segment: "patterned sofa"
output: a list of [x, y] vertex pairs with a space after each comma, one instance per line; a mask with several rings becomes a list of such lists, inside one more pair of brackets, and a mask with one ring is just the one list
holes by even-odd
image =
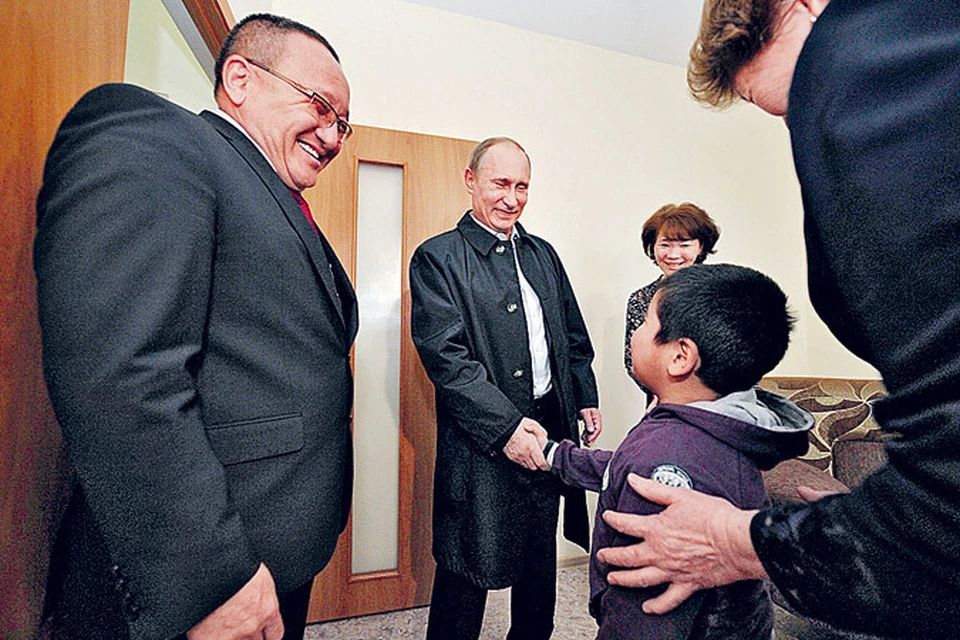
[[809, 435], [809, 448], [806, 454], [795, 460], [785, 462], [765, 474], [765, 483], [774, 503], [795, 502], [800, 499], [795, 490], [796, 486], [803, 485], [822, 490], [843, 490], [856, 486], [871, 472], [885, 463], [884, 442], [888, 436], [881, 432], [873, 417], [871, 402], [884, 395], [885, 391], [880, 380], [804, 377], [768, 377], [761, 380], [760, 387], [791, 400], [814, 416], [815, 424]]
[[[885, 391], [880, 380], [803, 377], [768, 377], [761, 380], [760, 387], [791, 400], [814, 416], [815, 424], [809, 435], [809, 447], [807, 453], [796, 459], [786, 461], [764, 474], [765, 486], [775, 504], [800, 501], [796, 491], [797, 485], [828, 491], [845, 491], [859, 484], [866, 476], [885, 463], [884, 441], [889, 437], [881, 432], [873, 417], [871, 402], [884, 395]], [[777, 606], [776, 638], [787, 640], [815, 639], [820, 640], [879, 640], [875, 637], [837, 630], [824, 623], [804, 617], [790, 607], [775, 587], [770, 591]]]

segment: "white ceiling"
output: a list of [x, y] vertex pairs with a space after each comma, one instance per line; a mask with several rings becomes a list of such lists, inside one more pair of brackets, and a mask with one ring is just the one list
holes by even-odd
[[696, 36], [701, 12], [702, 0], [407, 0], [413, 3], [510, 25], [536, 32], [572, 40], [639, 57], [685, 67], [689, 50]]

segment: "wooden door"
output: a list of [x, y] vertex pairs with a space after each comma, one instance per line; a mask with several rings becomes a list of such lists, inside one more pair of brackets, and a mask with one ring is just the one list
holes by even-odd
[[[354, 539], [369, 533], [356, 528], [358, 503], [329, 565], [315, 581], [308, 620], [314, 622], [420, 606], [429, 603], [434, 570], [431, 549], [432, 486], [436, 427], [433, 388], [422, 368], [409, 334], [410, 297], [407, 271], [411, 255], [422, 240], [453, 227], [470, 203], [461, 176], [475, 142], [359, 126], [348, 143], [338, 159], [320, 174], [318, 185], [305, 195], [321, 228], [330, 240], [348, 272], [357, 283], [357, 246], [364, 241], [364, 234], [385, 234], [386, 225], [372, 224], [364, 217], [364, 228], [358, 228], [359, 176], [365, 164], [397, 168], [402, 174], [402, 218], [399, 237], [380, 239], [395, 242], [401, 268], [396, 288], [399, 299], [399, 406], [397, 426], [384, 425], [384, 429], [396, 428], [400, 432], [394, 460], [382, 460], [384, 468], [397, 470], [396, 505], [380, 504], [385, 509], [396, 508], [396, 531], [372, 532], [397, 539], [396, 565], [365, 572], [354, 571]], [[365, 325], [363, 300], [364, 292], [361, 287], [360, 330], [357, 349], [363, 347]], [[360, 487], [370, 469], [358, 460], [356, 485]], [[365, 375], [363, 364], [355, 363], [358, 381]], [[358, 388], [358, 399], [365, 390]]]
[[128, 0], [0, 0], [0, 22], [6, 27], [2, 45], [4, 69], [0, 77], [0, 130], [4, 135], [0, 166], [0, 212], [0, 401], [0, 637], [7, 639], [34, 638], [43, 600], [51, 536], [65, 498], [64, 465], [61, 437], [53, 417], [42, 376], [32, 252], [35, 223], [35, 202], [41, 179], [43, 162], [57, 126], [73, 103], [85, 92], [99, 83], [122, 80], [126, 45]]

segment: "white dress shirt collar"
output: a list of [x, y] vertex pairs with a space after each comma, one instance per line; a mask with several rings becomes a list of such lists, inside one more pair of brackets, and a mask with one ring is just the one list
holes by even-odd
[[210, 111], [235, 127], [245, 135], [268, 162], [273, 170], [276, 172], [276, 168], [265, 152], [260, 146], [240, 124], [227, 113], [220, 109], [215, 109]]

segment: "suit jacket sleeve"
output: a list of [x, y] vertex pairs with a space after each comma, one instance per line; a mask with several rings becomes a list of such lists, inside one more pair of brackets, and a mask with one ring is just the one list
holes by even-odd
[[451, 285], [444, 262], [445, 256], [421, 249], [415, 252], [410, 264], [411, 310], [412, 337], [426, 372], [436, 388], [438, 406], [456, 427], [462, 429], [483, 450], [492, 455], [499, 453], [522, 419], [524, 415], [490, 379], [484, 366], [470, 351], [467, 322], [458, 303], [458, 294]]
[[129, 581], [130, 591], [140, 611], [134, 636], [169, 637], [185, 631], [238, 590], [255, 572], [259, 561], [248, 544], [240, 518], [229, 502], [222, 466], [212, 452], [201, 424], [194, 373], [203, 354], [206, 311], [215, 246], [216, 200], [204, 172], [204, 151], [190, 139], [199, 119], [153, 96], [110, 84], [86, 95], [64, 120], [48, 157], [39, 202], [35, 256], [46, 375], [51, 398], [65, 437], [68, 454], [119, 573]]

